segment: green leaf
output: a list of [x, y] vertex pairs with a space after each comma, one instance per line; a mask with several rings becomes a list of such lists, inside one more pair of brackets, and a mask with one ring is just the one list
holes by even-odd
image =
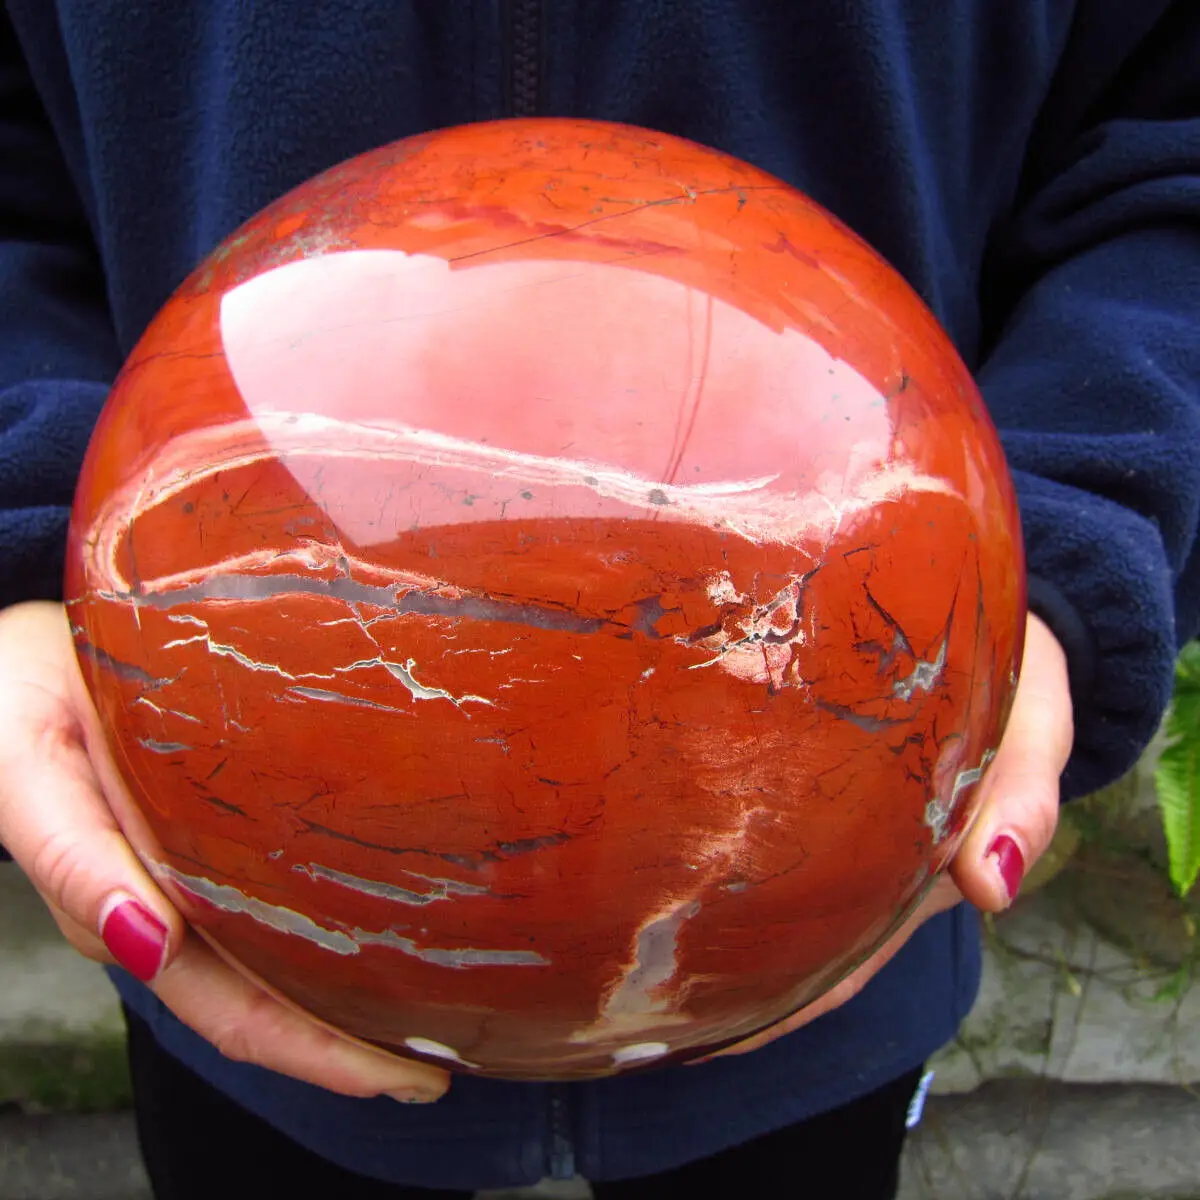
[[1200, 642], [1186, 646], [1177, 663], [1174, 696], [1166, 723], [1167, 744], [1155, 769], [1156, 791], [1168, 847], [1170, 878], [1178, 894], [1183, 897], [1191, 890], [1200, 874]]
[[1192, 965], [1189, 960], [1173, 972], [1151, 998], [1154, 1003], [1176, 1002], [1180, 1001], [1188, 989], [1192, 974]]
[[1196, 693], [1200, 692], [1200, 641], [1192, 641], [1185, 646], [1177, 660], [1175, 674], [1175, 695]]

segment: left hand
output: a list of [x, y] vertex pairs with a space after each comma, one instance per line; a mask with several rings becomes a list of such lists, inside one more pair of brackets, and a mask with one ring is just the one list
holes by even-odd
[[795, 1030], [849, 1001], [879, 972], [924, 922], [966, 899], [984, 911], [997, 912], [1007, 908], [1015, 898], [1024, 874], [1048, 848], [1057, 825], [1060, 800], [1059, 781], [1073, 743], [1073, 718], [1065, 653], [1049, 629], [1036, 615], [1028, 618], [1022, 668], [1010, 718], [1000, 746], [982, 785], [983, 794], [977, 816], [948, 868], [913, 915], [878, 952], [816, 1001], [772, 1027], [704, 1059], [749, 1052]]

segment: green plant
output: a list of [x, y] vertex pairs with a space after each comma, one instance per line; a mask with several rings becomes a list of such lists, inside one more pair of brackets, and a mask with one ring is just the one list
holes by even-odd
[[1174, 697], [1166, 720], [1166, 745], [1155, 767], [1155, 781], [1159, 808], [1167, 841], [1171, 882], [1180, 896], [1188, 895], [1200, 874], [1200, 642], [1192, 642], [1185, 647], [1176, 664]]

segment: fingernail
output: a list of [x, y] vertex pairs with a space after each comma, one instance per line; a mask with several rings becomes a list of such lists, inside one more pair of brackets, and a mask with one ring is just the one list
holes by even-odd
[[100, 918], [100, 937], [119, 965], [143, 982], [150, 982], [161, 969], [167, 942], [167, 928], [157, 917], [138, 901], [128, 894], [118, 893], [107, 902]]
[[1013, 838], [1006, 834], [1002, 834], [995, 839], [988, 851], [988, 857], [994, 858], [1009, 898], [1010, 903], [1016, 899], [1026, 870], [1025, 860], [1021, 850]]
[[433, 1103], [440, 1098], [438, 1094], [414, 1088], [400, 1088], [383, 1093], [399, 1103], [412, 1104], [426, 1104]]

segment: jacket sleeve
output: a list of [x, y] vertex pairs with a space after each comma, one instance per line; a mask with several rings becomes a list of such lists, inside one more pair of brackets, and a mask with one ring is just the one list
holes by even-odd
[[66, 526], [76, 478], [90, 432], [120, 363], [107, 309], [102, 275], [85, 204], [58, 150], [58, 142], [39, 101], [8, 18], [0, 8], [0, 607], [25, 599], [59, 597]]
[[[1069, 653], [1077, 740], [1063, 783], [1066, 798], [1099, 789], [1131, 767], [1157, 728], [1171, 691], [1175, 653], [1196, 632], [1200, 601], [1200, 560], [1196, 546], [1200, 482], [1200, 9], [1196, 0], [1129, 6], [1110, 0], [1084, 3], [1030, 149], [1021, 196], [992, 239], [983, 298], [995, 334], [978, 376], [1015, 474], [1027, 547], [1032, 608], [1046, 618]], [[1149, 7], [1158, 17], [1137, 17]]]

